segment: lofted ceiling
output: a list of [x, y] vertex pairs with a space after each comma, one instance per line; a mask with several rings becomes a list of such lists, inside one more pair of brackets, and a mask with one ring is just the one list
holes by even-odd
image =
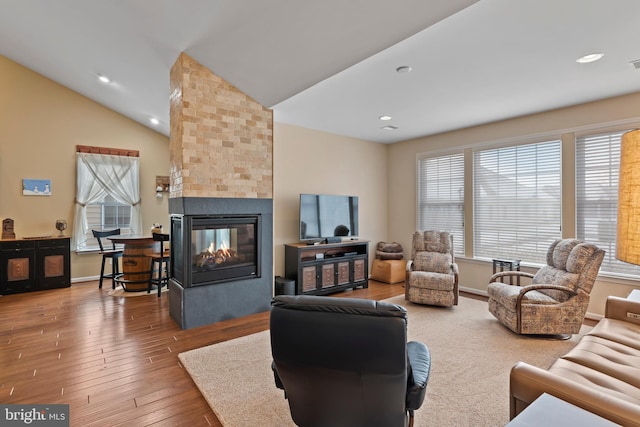
[[[337, 0], [54, 0], [0, 0], [0, 54], [159, 132], [169, 135], [169, 69], [183, 51], [267, 107], [273, 108], [276, 121], [382, 143], [389, 143], [640, 91], [640, 71], [630, 63], [640, 59], [640, 0]], [[601, 61], [585, 64], [576, 63], [577, 57], [594, 52], [605, 53]], [[111, 84], [99, 84], [97, 75], [109, 76]], [[412, 67], [408, 74], [395, 71], [400, 66]], [[158, 118], [159, 124], [151, 125], [150, 118]], [[390, 120], [380, 121], [382, 115], [392, 116]]]

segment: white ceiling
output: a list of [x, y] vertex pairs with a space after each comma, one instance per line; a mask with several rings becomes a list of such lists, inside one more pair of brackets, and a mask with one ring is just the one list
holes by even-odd
[[[158, 132], [169, 134], [169, 70], [182, 50], [264, 105], [274, 109], [276, 121], [384, 143], [389, 143], [614, 96], [640, 91], [640, 73], [629, 62], [640, 59], [640, 0], [337, 0], [0, 0], [0, 54], [147, 126], [151, 117], [159, 118]], [[605, 52], [603, 60], [588, 64], [576, 64], [577, 57], [593, 52]], [[97, 73], [113, 78], [111, 86], [97, 83]], [[399, 74], [394, 70], [403, 64], [412, 67], [411, 73]], [[392, 132], [380, 129], [387, 124], [399, 127]], [[377, 119], [381, 115], [393, 116], [387, 123]]]

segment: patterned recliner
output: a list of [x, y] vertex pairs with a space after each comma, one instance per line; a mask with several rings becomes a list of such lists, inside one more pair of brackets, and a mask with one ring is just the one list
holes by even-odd
[[407, 263], [407, 273], [405, 285], [405, 299], [413, 303], [451, 307], [458, 304], [458, 270], [453, 251], [453, 237], [449, 232], [429, 231], [420, 232], [416, 231], [413, 236], [411, 259]]
[[[487, 290], [489, 298], [488, 303], [489, 311], [504, 325], [518, 334], [567, 335], [578, 333], [583, 322], [589, 302], [590, 294], [604, 256], [605, 252], [594, 245], [574, 239], [554, 240], [547, 253], [547, 264], [534, 275], [525, 272], [509, 271], [494, 274], [491, 278]], [[531, 285], [515, 286], [497, 280], [517, 276], [531, 278]]]

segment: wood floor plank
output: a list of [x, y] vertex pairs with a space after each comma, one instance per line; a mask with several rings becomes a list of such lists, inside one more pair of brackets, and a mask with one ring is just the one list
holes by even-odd
[[[268, 329], [269, 313], [265, 312], [182, 331], [169, 316], [168, 294], [133, 297], [111, 297], [107, 286], [99, 290], [96, 282], [77, 283], [67, 288], [4, 296], [0, 299], [0, 403], [43, 404], [65, 403], [70, 405], [71, 426], [190, 426], [221, 427], [220, 423], [179, 361], [178, 353], [263, 331]], [[369, 288], [341, 292], [335, 297], [354, 297], [381, 300], [404, 293], [402, 284], [391, 285], [370, 281]]]

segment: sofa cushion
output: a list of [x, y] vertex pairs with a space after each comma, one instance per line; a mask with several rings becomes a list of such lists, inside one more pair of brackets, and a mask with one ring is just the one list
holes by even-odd
[[608, 318], [603, 318], [598, 323], [587, 335], [597, 337], [622, 344], [636, 350], [640, 350], [640, 325], [620, 320]]
[[401, 253], [403, 252], [403, 248], [401, 244], [396, 242], [387, 242], [381, 241], [377, 243], [376, 250], [378, 251], [392, 253]]
[[435, 290], [452, 291], [455, 284], [455, 277], [451, 274], [446, 274], [429, 272], [419, 271], [414, 271], [410, 276], [410, 287]]
[[601, 372], [566, 359], [560, 358], [554, 362], [552, 366], [548, 369], [549, 372], [587, 387], [605, 396], [611, 396], [637, 405], [640, 404], [640, 390], [632, 385]]
[[[570, 379], [607, 394], [615, 395], [626, 400], [640, 405], [640, 349], [630, 347], [615, 341], [597, 336], [586, 334], [574, 348], [554, 362], [549, 371]], [[612, 336], [617, 336], [616, 331], [622, 324], [609, 324], [605, 329], [609, 330]]]
[[429, 231], [425, 231], [423, 232], [416, 232], [413, 234], [412, 245], [412, 258], [415, 258], [416, 253], [423, 251], [433, 252], [450, 253], [451, 251], [451, 240], [449, 232]]
[[588, 261], [594, 254], [598, 249], [595, 245], [582, 243], [575, 246], [570, 252], [566, 262], [566, 268], [568, 272], [579, 274], [585, 267]]
[[385, 260], [401, 260], [405, 257], [404, 256], [402, 252], [384, 252], [376, 250], [375, 255], [376, 259]]
[[422, 271], [439, 273], [444, 274], [452, 274], [452, 256], [448, 253], [426, 252], [418, 252], [414, 259], [414, 271]]
[[568, 258], [570, 253], [573, 249], [576, 246], [581, 242], [574, 239], [565, 239], [560, 241], [555, 244], [551, 250], [552, 254], [552, 262], [548, 262], [548, 264], [558, 269], [565, 270]]

